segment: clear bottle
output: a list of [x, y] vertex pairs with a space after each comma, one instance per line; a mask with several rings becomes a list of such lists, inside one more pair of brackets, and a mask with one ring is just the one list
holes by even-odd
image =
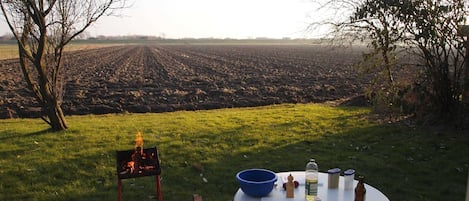
[[316, 199], [318, 192], [318, 166], [314, 159], [310, 159], [308, 163], [306, 164], [305, 173], [305, 192], [306, 200], [309, 201], [313, 201]]

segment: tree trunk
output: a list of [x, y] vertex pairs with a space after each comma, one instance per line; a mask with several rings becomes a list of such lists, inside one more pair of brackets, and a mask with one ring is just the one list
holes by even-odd
[[464, 62], [465, 62], [464, 67], [464, 83], [463, 88], [462, 101], [465, 106], [469, 107], [469, 40], [465, 41], [466, 52]]
[[57, 101], [52, 101], [54, 102], [49, 103], [45, 112], [46, 112], [49, 119], [49, 123], [53, 131], [59, 131], [64, 130], [68, 128], [63, 112], [61, 108], [58, 104]]
[[[28, 86], [33, 92], [37, 101], [42, 105], [43, 109], [43, 115], [48, 117], [41, 117], [44, 121], [48, 123], [53, 131], [59, 131], [64, 130], [68, 128], [63, 112], [59, 103], [57, 99], [50, 88], [49, 89], [50, 85], [47, 77], [45, 77], [43, 73], [38, 73], [39, 75], [43, 75], [40, 79], [39, 84], [33, 81], [30, 70], [29, 72], [28, 62], [26, 58], [26, 51], [19, 46], [20, 64], [23, 74], [26, 80]], [[35, 64], [39, 66], [43, 65], [40, 61]], [[42, 69], [35, 66], [38, 71]]]
[[[48, 78], [45, 76], [39, 78], [40, 80], [39, 85], [40, 83], [40, 88], [39, 92], [41, 93], [42, 98], [42, 104], [44, 108], [44, 114], [48, 116], [48, 120], [43, 118], [51, 127], [55, 131], [59, 131], [67, 129], [65, 118], [62, 110], [60, 102], [58, 101], [56, 93], [57, 89], [51, 89], [51, 85]], [[43, 66], [40, 62], [37, 66]]]

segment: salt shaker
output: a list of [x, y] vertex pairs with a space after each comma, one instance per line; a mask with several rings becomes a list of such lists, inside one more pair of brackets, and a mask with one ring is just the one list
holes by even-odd
[[351, 169], [347, 169], [349, 170], [344, 171], [344, 189], [347, 190], [353, 190], [353, 184], [355, 172], [355, 170]]

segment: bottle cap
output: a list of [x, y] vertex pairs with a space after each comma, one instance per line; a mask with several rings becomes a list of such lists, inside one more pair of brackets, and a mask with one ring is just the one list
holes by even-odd
[[348, 170], [344, 171], [344, 175], [352, 175], [356, 172], [355, 171], [354, 169], [346, 169]]
[[334, 169], [329, 169], [328, 172], [330, 174], [335, 174], [340, 173], [341, 169], [339, 168], [332, 168]]
[[364, 182], [365, 177], [362, 175], [361, 174], [358, 178], [359, 182]]

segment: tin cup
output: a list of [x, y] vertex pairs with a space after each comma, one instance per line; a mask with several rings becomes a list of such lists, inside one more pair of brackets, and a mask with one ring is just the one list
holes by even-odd
[[339, 180], [340, 174], [341, 169], [337, 168], [333, 168], [333, 169], [328, 170], [328, 188], [329, 188], [333, 189], [338, 188], [339, 184]]

